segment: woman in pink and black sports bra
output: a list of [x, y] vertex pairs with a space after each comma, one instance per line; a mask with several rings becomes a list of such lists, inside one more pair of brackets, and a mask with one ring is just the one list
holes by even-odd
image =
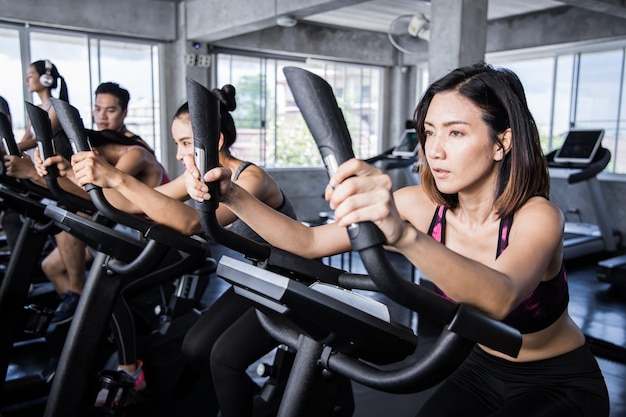
[[[364, 162], [353, 159], [341, 165], [329, 181], [326, 197], [335, 213], [336, 223], [307, 229], [265, 210], [229, 179], [231, 174], [225, 168], [215, 168], [204, 175], [205, 182], [220, 180], [221, 201], [271, 244], [310, 258], [320, 257], [351, 250], [345, 227], [365, 220], [374, 222], [385, 235], [387, 244], [403, 254], [449, 298], [469, 305], [520, 330], [523, 335], [522, 349], [517, 357], [511, 357], [483, 346], [477, 346], [461, 367], [442, 383], [418, 413], [418, 417], [469, 416], [609, 416], [609, 399], [604, 379], [582, 333], [567, 313], [568, 293], [563, 261], [563, 215], [549, 200], [549, 174], [534, 120], [528, 108], [523, 88], [517, 76], [511, 71], [479, 64], [452, 71], [429, 87], [415, 110], [414, 120], [421, 147], [421, 185], [407, 187], [392, 193], [390, 177]], [[188, 192], [197, 200], [211, 198], [205, 186], [188, 181]]]

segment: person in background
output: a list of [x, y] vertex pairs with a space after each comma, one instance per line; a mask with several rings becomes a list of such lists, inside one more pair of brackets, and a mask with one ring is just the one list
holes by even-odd
[[[211, 357], [229, 355], [239, 362], [236, 378], [248, 380], [245, 390], [232, 391], [237, 407], [244, 407], [249, 411], [247, 415], [252, 415], [252, 404], [255, 392], [252, 382], [245, 371], [249, 364], [271, 350], [277, 344], [264, 330], [258, 322], [251, 303], [246, 299], [236, 294], [231, 286], [219, 299], [206, 310], [188, 332], [183, 345], [183, 352], [190, 358], [190, 365], [181, 375], [179, 389], [184, 390], [184, 385], [191, 382], [202, 372], [213, 372]], [[188, 235], [202, 233], [198, 212], [195, 208], [181, 202], [189, 199], [183, 175], [163, 186], [151, 189], [133, 178], [114, 169], [97, 155], [90, 152], [82, 152], [75, 155], [72, 160], [74, 173], [80, 184], [94, 184], [102, 187], [107, 191], [117, 191], [120, 196], [106, 195], [118, 209], [134, 213], [145, 213], [153, 220]], [[289, 201], [282, 192], [277, 182], [262, 168], [234, 156], [230, 150], [237, 137], [236, 127], [230, 112], [236, 109], [235, 88], [229, 84], [211, 91], [220, 99], [221, 124], [220, 128], [219, 161], [221, 165], [229, 167], [232, 173], [231, 180], [250, 193], [270, 209], [294, 219], [296, 215]], [[184, 103], [177, 111], [172, 122], [172, 135], [177, 147], [177, 159], [181, 161], [187, 156], [193, 157], [194, 143], [188, 104]], [[241, 322], [246, 334], [254, 337], [254, 343], [243, 344], [226, 350], [214, 349], [217, 340], [236, 322]], [[217, 210], [217, 218], [220, 223], [233, 231], [256, 241], [263, 240], [226, 207], [221, 205]], [[215, 395], [214, 390], [223, 390], [233, 386], [229, 381], [214, 379], [213, 387], [207, 387], [207, 395]], [[220, 397], [219, 406], [223, 417], [227, 417], [232, 401], [222, 402]], [[216, 259], [227, 250], [212, 244], [211, 255]], [[130, 328], [125, 334], [132, 334]]]
[[421, 148], [421, 185], [408, 186], [393, 193], [390, 177], [363, 161], [352, 159], [340, 165], [329, 181], [325, 194], [336, 219], [336, 223], [310, 228], [270, 210], [232, 181], [229, 167], [218, 167], [200, 175], [191, 157], [186, 159], [188, 194], [200, 202], [212, 198], [204, 182], [220, 181], [220, 204], [224, 204], [272, 245], [308, 258], [319, 258], [352, 250], [346, 229], [352, 224], [369, 221], [378, 226], [385, 238], [385, 243], [401, 253], [435, 284], [439, 293], [457, 302], [464, 303], [522, 332], [522, 347], [516, 358], [480, 345], [476, 346], [462, 365], [441, 384], [418, 412], [418, 417], [485, 416], [609, 416], [609, 398], [604, 378], [582, 332], [568, 313], [569, 292], [563, 259], [563, 214], [548, 200], [550, 179], [537, 128], [528, 106], [522, 84], [513, 71], [481, 64], [456, 69], [434, 83], [426, 90], [414, 113], [414, 122]]
[[[123, 123], [129, 98], [128, 91], [113, 83], [105, 83], [105, 87], [96, 89], [96, 103], [107, 102], [108, 116], [106, 124], [96, 123], [106, 129], [96, 131], [88, 130], [88, 135], [94, 153], [120, 172], [128, 175], [150, 188], [169, 183], [169, 179], [165, 170], [156, 158], [152, 149], [138, 136], [127, 130]], [[42, 262], [42, 269], [63, 298], [56, 310], [52, 323], [59, 325], [70, 321], [73, 317], [85, 284], [88, 262], [91, 258], [84, 242], [65, 231], [55, 235], [57, 246]], [[119, 302], [116, 306], [111, 322], [111, 327], [118, 349], [120, 362], [118, 368], [121, 372], [125, 372], [135, 379], [135, 391], [142, 391], [147, 387], [141, 361], [133, 354], [125, 356], [126, 336], [121, 337], [125, 314], [132, 314], [125, 303]], [[73, 184], [82, 191], [79, 195], [89, 196], [83, 188], [79, 186], [68, 161], [59, 154], [42, 161], [37, 152], [35, 159], [38, 175], [43, 176], [47, 174], [47, 167], [53, 164], [57, 166], [62, 180]], [[102, 101], [102, 95], [108, 96]], [[99, 113], [102, 107], [94, 112]], [[108, 129], [113, 127], [119, 130]]]
[[[67, 84], [55, 65], [50, 60], [46, 59], [32, 62], [28, 67], [25, 77], [25, 82], [28, 92], [37, 94], [41, 103], [38, 106], [47, 112], [51, 122], [53, 135], [52, 139], [56, 150], [67, 158], [71, 157], [71, 149], [68, 141], [60, 125], [54, 109], [51, 104], [52, 90], [58, 89], [58, 98], [65, 101], [69, 101]], [[3, 155], [3, 161], [6, 167], [6, 174], [19, 178], [36, 177], [36, 173], [29, 155], [24, 152], [36, 147], [36, 139], [30, 121], [28, 121], [23, 138], [17, 143], [19, 150], [24, 153], [20, 156]], [[3, 213], [2, 226], [8, 239], [9, 249], [13, 248], [22, 225], [20, 215], [8, 207]]]
[[[29, 93], [36, 93], [41, 102], [38, 106], [47, 112], [51, 122], [53, 137], [59, 134], [62, 130], [54, 108], [53, 107], [50, 98], [53, 97], [52, 90], [59, 88], [58, 98], [69, 103], [68, 88], [65, 79], [60, 74], [56, 66], [49, 59], [35, 61], [29, 65], [25, 78], [25, 82]], [[31, 125], [28, 121], [24, 135], [17, 145], [21, 151], [29, 150], [36, 146], [36, 138]], [[55, 143], [57, 151], [67, 157], [72, 153], [66, 138], [64, 142]]]
[[130, 99], [130, 94], [127, 89], [114, 82], [103, 82], [96, 88], [95, 95], [95, 102], [93, 112], [94, 123], [96, 126], [97, 130], [110, 130], [121, 133], [125, 136], [134, 138], [140, 140], [139, 136], [129, 131], [125, 124], [125, 120], [128, 114], [128, 106]]

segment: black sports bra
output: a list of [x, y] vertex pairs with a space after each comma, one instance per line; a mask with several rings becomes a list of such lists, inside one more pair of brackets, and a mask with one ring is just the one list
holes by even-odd
[[[558, 273], [554, 278], [547, 281], [541, 281], [535, 289], [502, 321], [524, 334], [537, 332], [550, 326], [560, 317], [567, 307], [569, 300], [568, 286], [565, 268], [563, 263]], [[440, 243], [445, 244], [445, 215], [448, 209], [439, 205], [433, 217], [428, 234]], [[498, 245], [496, 258], [506, 249], [512, 222], [512, 216], [501, 220], [500, 224]], [[450, 298], [437, 287], [437, 292], [446, 298]]]

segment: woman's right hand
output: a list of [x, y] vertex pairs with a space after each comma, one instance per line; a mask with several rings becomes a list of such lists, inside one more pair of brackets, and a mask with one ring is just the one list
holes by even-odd
[[71, 167], [70, 163], [66, 159], [59, 155], [54, 155], [50, 157], [45, 160], [42, 160], [38, 149], [35, 149], [34, 156], [34, 163], [36, 170], [39, 175], [43, 177], [48, 174], [47, 167], [51, 166], [56, 165], [59, 173], [59, 177], [66, 177], [71, 171]]
[[101, 156], [95, 151], [84, 151], [76, 153], [72, 157], [72, 167], [74, 175], [77, 181], [78, 185], [83, 186], [90, 184], [96, 185], [102, 188], [116, 188], [125, 174], [110, 164]]
[[407, 225], [402, 219], [397, 209], [393, 195], [391, 178], [380, 170], [363, 161], [353, 158], [338, 166], [336, 171], [331, 177], [325, 191], [325, 197], [329, 203], [330, 208], [333, 209], [336, 222], [339, 226], [347, 227], [353, 224], [368, 221], [373, 222], [384, 234], [388, 245], [394, 246], [403, 236]]
[[204, 175], [204, 181], [201, 180], [201, 175], [195, 163], [194, 156], [190, 154], [184, 156], [185, 176], [185, 181], [187, 192], [191, 198], [199, 202], [207, 201], [211, 198], [208, 187], [205, 182], [219, 181], [219, 191], [221, 199], [228, 194], [231, 188], [232, 184], [231, 178], [232, 174], [228, 168], [222, 167], [217, 167], [210, 170]]

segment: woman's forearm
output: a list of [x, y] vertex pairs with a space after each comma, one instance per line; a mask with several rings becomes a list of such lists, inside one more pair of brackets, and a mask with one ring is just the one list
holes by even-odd
[[351, 248], [347, 233], [333, 224], [314, 227], [307, 227], [300, 222], [285, 215], [268, 206], [236, 184], [233, 184], [228, 196], [223, 202], [228, 208], [270, 244], [279, 248], [307, 258], [318, 258], [347, 251]]
[[129, 211], [134, 212], [143, 212], [154, 221], [169, 227], [186, 235], [190, 235], [202, 232], [197, 210], [154, 189], [133, 177], [129, 175], [124, 175], [122, 180], [114, 190], [107, 190], [119, 193], [126, 201], [124, 204]]

